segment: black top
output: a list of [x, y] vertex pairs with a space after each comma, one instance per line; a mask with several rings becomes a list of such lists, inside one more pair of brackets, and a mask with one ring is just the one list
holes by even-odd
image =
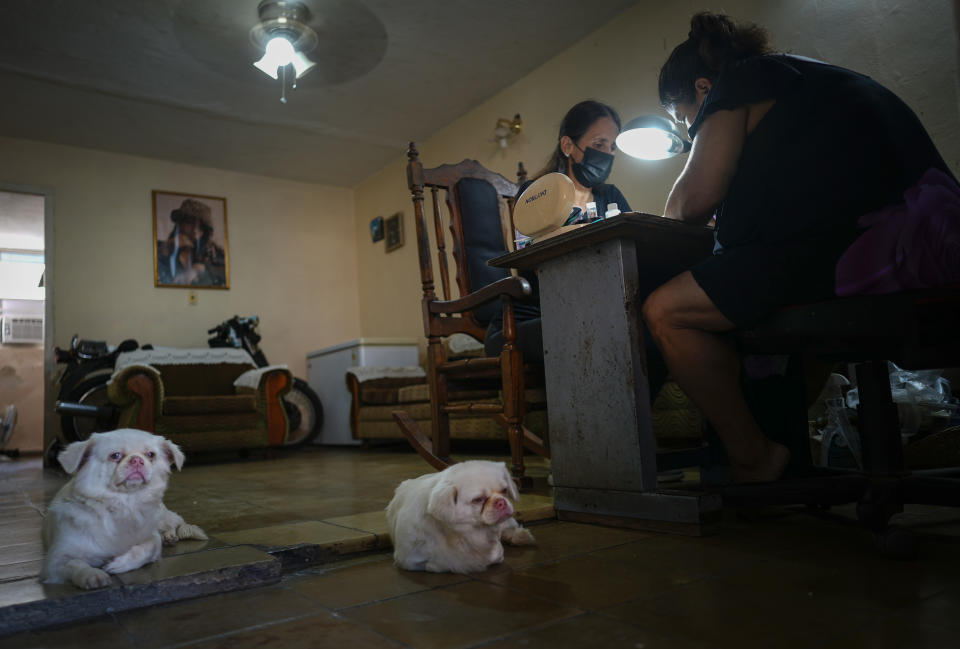
[[735, 175], [717, 212], [717, 252], [736, 246], [794, 241], [822, 241], [824, 237], [848, 240], [857, 233], [856, 220], [862, 215], [903, 200], [903, 192], [915, 183], [928, 168], [936, 167], [953, 176], [917, 117], [901, 99], [867, 76], [806, 58], [777, 54], [745, 59], [724, 69], [709, 92], [688, 132], [693, 138], [705, 118], [714, 112], [768, 99], [777, 101], [745, 141]]

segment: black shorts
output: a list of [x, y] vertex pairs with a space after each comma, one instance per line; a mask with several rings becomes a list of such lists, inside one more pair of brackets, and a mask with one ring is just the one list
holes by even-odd
[[693, 277], [718, 309], [739, 328], [751, 326], [782, 306], [820, 301], [835, 297], [835, 270], [837, 261], [850, 242], [847, 237], [838, 237], [831, 240], [751, 244], [726, 249], [690, 268]]

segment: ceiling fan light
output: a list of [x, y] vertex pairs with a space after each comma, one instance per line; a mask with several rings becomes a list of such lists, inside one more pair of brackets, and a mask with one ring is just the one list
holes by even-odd
[[275, 79], [278, 78], [277, 69], [291, 63], [297, 55], [290, 41], [283, 37], [279, 36], [273, 38], [266, 44], [264, 56], [253, 65]]
[[290, 62], [294, 67], [296, 78], [298, 79], [311, 70], [316, 64], [300, 52], [295, 52]]

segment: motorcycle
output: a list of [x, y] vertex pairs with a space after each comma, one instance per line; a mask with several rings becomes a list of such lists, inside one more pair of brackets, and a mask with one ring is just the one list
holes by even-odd
[[118, 355], [123, 352], [136, 350], [140, 347], [136, 340], [130, 339], [125, 340], [115, 347], [109, 347], [105, 341], [82, 340], [75, 334], [67, 351], [56, 346], [54, 352], [56, 363], [67, 365], [59, 379], [59, 387], [55, 410], [60, 416], [62, 434], [66, 443], [87, 440], [92, 433], [112, 430], [116, 428], [118, 412], [108, 399], [107, 384], [113, 372]]
[[[323, 421], [323, 411], [321, 401], [313, 389], [302, 379], [294, 378], [292, 387], [283, 398], [284, 404], [289, 422], [289, 433], [283, 447], [288, 448], [300, 446], [309, 443], [319, 434]], [[235, 316], [208, 330], [208, 334], [214, 334], [207, 340], [210, 347], [231, 347], [245, 350], [252, 358], [258, 367], [264, 367], [269, 365], [265, 355], [259, 347], [261, 337], [256, 330], [259, 324], [258, 316], [242, 318]]]

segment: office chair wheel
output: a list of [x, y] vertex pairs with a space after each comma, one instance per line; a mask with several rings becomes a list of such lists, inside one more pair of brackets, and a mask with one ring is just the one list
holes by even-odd
[[910, 530], [896, 525], [889, 525], [883, 530], [873, 534], [879, 551], [888, 558], [896, 560], [912, 560], [917, 557], [919, 544], [916, 534]]

